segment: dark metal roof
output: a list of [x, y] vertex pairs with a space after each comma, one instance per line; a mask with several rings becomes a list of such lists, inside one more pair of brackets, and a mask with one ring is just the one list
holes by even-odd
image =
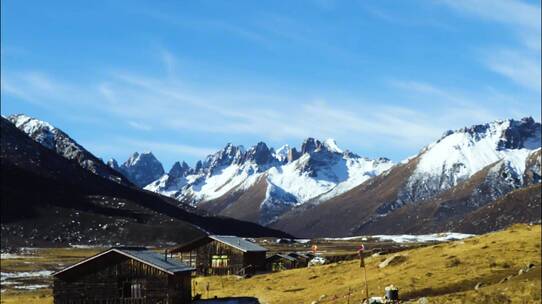
[[271, 256], [266, 259], [272, 259], [276, 257], [278, 257], [286, 259], [290, 261], [295, 261], [297, 260], [293, 257], [283, 254], [275, 254]]
[[310, 259], [310, 257], [302, 253], [295, 252], [291, 252], [287, 254], [289, 256], [295, 258], [299, 258]]
[[236, 236], [211, 235], [208, 237], [238, 249], [244, 252], [267, 252], [267, 249], [257, 244]]
[[180, 272], [191, 271], [195, 269], [185, 264], [179, 260], [174, 258], [170, 257], [166, 259], [164, 254], [148, 250], [141, 250], [119, 249], [115, 249], [128, 256], [154, 267], [170, 273], [176, 273]]
[[110, 254], [119, 254], [133, 259], [170, 274], [174, 274], [182, 272], [193, 271], [195, 269], [174, 258], [169, 257], [166, 259], [164, 254], [152, 251], [142, 248], [112, 248], [77, 263], [61, 270], [53, 274], [55, 276], [83, 265], [89, 262], [94, 261]]

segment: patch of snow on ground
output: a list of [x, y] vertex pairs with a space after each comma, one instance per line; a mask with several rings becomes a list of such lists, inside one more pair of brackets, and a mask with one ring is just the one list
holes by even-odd
[[27, 278], [42, 277], [46, 277], [50, 276], [53, 272], [54, 271], [45, 270], [41, 270], [43, 271], [20, 272], [0, 272], [0, 277], [1, 281], [18, 278]]
[[467, 234], [450, 232], [440, 233], [420, 235], [409, 235], [405, 234], [401, 235], [383, 235], [361, 236], [344, 237], [336, 238], [322, 238], [325, 240], [343, 241], [360, 240], [365, 240], [368, 238], [376, 238], [382, 241], [392, 241], [398, 243], [406, 243], [415, 242], [419, 243], [430, 242], [441, 242], [455, 240], [459, 240], [471, 237], [476, 235], [471, 234]]
[[16, 286], [13, 288], [17, 289], [32, 290], [47, 288], [49, 287], [49, 285], [43, 284], [35, 284], [31, 285], [26, 285]]
[[0, 255], [0, 259], [12, 259], [35, 258], [34, 256], [24, 255], [8, 253], [1, 253]]
[[442, 242], [446, 241], [459, 240], [467, 238], [474, 236], [473, 234], [468, 234], [448, 232], [446, 233], [441, 233], [421, 235], [406, 235], [408, 234], [400, 235], [374, 235], [371, 237], [377, 238], [381, 240], [387, 240], [392, 241], [398, 243], [407, 243], [416, 242], [420, 243], [429, 242]]

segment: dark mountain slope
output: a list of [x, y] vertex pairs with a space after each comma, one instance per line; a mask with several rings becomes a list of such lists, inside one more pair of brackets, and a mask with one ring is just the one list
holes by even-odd
[[19, 129], [25, 133], [35, 141], [47, 148], [68, 159], [77, 161], [80, 166], [99, 176], [128, 185], [131, 183], [123, 175], [112, 169], [91, 153], [79, 144], [66, 133], [46, 122], [21, 114], [16, 115], [11, 115], [6, 118]]
[[[461, 220], [467, 215], [492, 202], [497, 198], [515, 189], [514, 180], [503, 179], [502, 162], [500, 161], [486, 167], [478, 172], [469, 179], [453, 188], [442, 193], [433, 198], [409, 204], [368, 220], [356, 233], [361, 234], [369, 234], [424, 233], [445, 232], [447, 224]], [[512, 216], [510, 224], [514, 223]]]
[[514, 223], [540, 223], [541, 217], [542, 184], [536, 184], [524, 188], [515, 190], [498, 199], [490, 204], [478, 209], [462, 218], [449, 222], [444, 225], [444, 229], [450, 231], [457, 231], [480, 234], [505, 228]]
[[178, 202], [152, 193], [116, 183], [93, 174], [80, 166], [78, 162], [61, 157], [55, 151], [48, 149], [37, 143], [2, 117], [1, 122], [1, 167], [2, 245], [29, 244], [33, 245], [77, 243], [135, 243], [154, 244], [167, 241], [180, 242], [202, 235], [204, 230], [214, 233], [250, 236], [285, 236], [281, 232], [250, 223], [226, 218], [209, 216], [188, 206], [177, 207]]

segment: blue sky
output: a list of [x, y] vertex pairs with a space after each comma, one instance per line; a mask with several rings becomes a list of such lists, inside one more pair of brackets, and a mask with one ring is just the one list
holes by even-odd
[[105, 159], [114, 157], [123, 162], [133, 151], [153, 151], [168, 169], [175, 160], [185, 160], [191, 164], [230, 142], [248, 146], [262, 140], [275, 147], [287, 144], [298, 146], [305, 137], [335, 138], [339, 146], [367, 157], [385, 156], [397, 161], [416, 153], [447, 130], [498, 119], [532, 116], [540, 122], [540, 63], [540, 1], [484, 0], [337, 1], [329, 0], [291, 1], [120, 1], [33, 1], [3, 0], [2, 4], [1, 79], [2, 115], [24, 113], [47, 121], [61, 128], [96, 155]]

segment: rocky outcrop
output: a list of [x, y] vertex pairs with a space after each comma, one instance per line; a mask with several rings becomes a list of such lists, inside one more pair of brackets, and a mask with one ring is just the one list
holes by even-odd
[[157, 160], [155, 156], [150, 152], [141, 153], [135, 152], [131, 157], [118, 168], [119, 171], [131, 181], [131, 182], [140, 187], [143, 187], [156, 180], [164, 174], [164, 170], [161, 163]]
[[97, 175], [119, 183], [130, 184], [127, 179], [116, 171], [111, 169], [99, 159], [80, 145], [63, 131], [46, 122], [22, 114], [18, 114], [7, 117], [9, 121], [35, 141], [47, 148], [54, 151], [61, 156], [67, 159], [76, 161], [82, 167]]

